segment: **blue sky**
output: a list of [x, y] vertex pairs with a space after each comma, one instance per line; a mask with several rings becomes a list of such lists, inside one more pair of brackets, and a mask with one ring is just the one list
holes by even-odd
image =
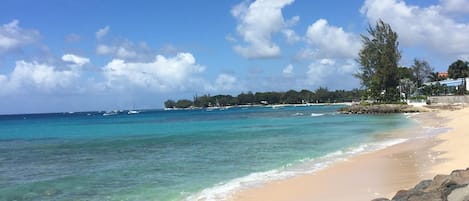
[[359, 81], [350, 76], [359, 68], [354, 60], [361, 46], [360, 34], [366, 34], [367, 25], [381, 19], [390, 24], [400, 36], [400, 46], [403, 56], [400, 65], [411, 65], [413, 58], [425, 59], [438, 71], [445, 71], [450, 63], [458, 59], [469, 60], [469, 0], [437, 0], [427, 1], [375, 0], [353, 1], [323, 0], [312, 1], [300, 0], [215, 1], [211, 0], [187, 1], [180, 0], [166, 1], [131, 1], [57, 0], [41, 1], [7, 0], [2, 2], [0, 17], [0, 114], [123, 109], [136, 108], [161, 108], [165, 99], [191, 98], [197, 94], [236, 94], [249, 91], [278, 91], [308, 89], [313, 90], [323, 85], [331, 89], [350, 89], [359, 87]]

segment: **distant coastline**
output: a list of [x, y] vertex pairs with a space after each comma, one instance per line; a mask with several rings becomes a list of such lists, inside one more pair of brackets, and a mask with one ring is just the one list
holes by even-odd
[[273, 108], [290, 107], [298, 107], [319, 106], [324, 106], [337, 105], [350, 106], [356, 103], [352, 102], [339, 102], [337, 103], [314, 103], [294, 104], [257, 104], [243, 105], [223, 106], [219, 106], [199, 107], [177, 108], [165, 108], [163, 109], [167, 111], [178, 110], [204, 110], [202, 109], [211, 110], [215, 110], [219, 109], [221, 110], [225, 109], [238, 108], [245, 108], [260, 107], [264, 107], [269, 108], [269, 107]]
[[231, 107], [268, 106], [282, 106], [287, 105], [292, 106], [318, 104], [327, 104], [340, 103], [359, 102], [365, 95], [365, 91], [357, 89], [347, 91], [345, 90], [341, 90], [329, 91], [329, 89], [320, 87], [314, 91], [304, 89], [300, 91], [291, 90], [284, 92], [254, 92], [241, 93], [235, 96], [229, 95], [218, 95], [212, 96], [209, 94], [201, 96], [194, 96], [192, 101], [188, 99], [170, 100], [164, 101], [164, 108], [175, 108], [179, 109], [184, 108], [208, 108]]

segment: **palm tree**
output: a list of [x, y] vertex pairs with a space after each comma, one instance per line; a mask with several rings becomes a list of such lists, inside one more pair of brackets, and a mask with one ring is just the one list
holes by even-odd
[[442, 79], [439, 75], [439, 73], [437, 72], [431, 72], [428, 77], [428, 78], [430, 82], [434, 82], [441, 81]]

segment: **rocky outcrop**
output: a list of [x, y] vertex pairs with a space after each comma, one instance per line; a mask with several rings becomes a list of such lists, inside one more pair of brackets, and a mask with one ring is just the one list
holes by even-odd
[[424, 112], [428, 111], [427, 109], [419, 107], [414, 107], [409, 105], [401, 104], [382, 104], [378, 105], [354, 105], [346, 107], [340, 109], [339, 112], [345, 114], [376, 114], [395, 113], [407, 113]]
[[408, 190], [402, 190], [398, 191], [394, 197], [390, 200], [386, 198], [378, 198], [371, 201], [469, 201], [469, 168], [465, 170], [458, 170], [454, 171], [449, 175], [439, 175], [435, 176], [433, 180], [426, 180], [422, 181], [413, 188]]

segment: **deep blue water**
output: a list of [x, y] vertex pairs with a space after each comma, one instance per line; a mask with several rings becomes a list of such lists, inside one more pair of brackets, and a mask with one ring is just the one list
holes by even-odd
[[342, 153], [360, 146], [392, 139], [392, 136], [383, 136], [383, 132], [409, 125], [408, 121], [400, 115], [342, 115], [335, 112], [339, 106], [310, 106], [308, 107], [288, 107], [274, 108], [268, 107], [234, 108], [223, 110], [211, 110], [143, 111], [139, 114], [129, 115], [125, 112], [110, 116], [105, 116], [97, 112], [52, 114], [12, 115], [0, 116], [0, 201], [79, 200], [87, 201], [120, 200], [140, 201], [144, 200], [163, 201], [201, 198], [218, 200], [228, 191], [232, 191], [234, 186], [244, 185], [264, 179], [312, 169], [322, 163], [332, 160], [331, 153]]

